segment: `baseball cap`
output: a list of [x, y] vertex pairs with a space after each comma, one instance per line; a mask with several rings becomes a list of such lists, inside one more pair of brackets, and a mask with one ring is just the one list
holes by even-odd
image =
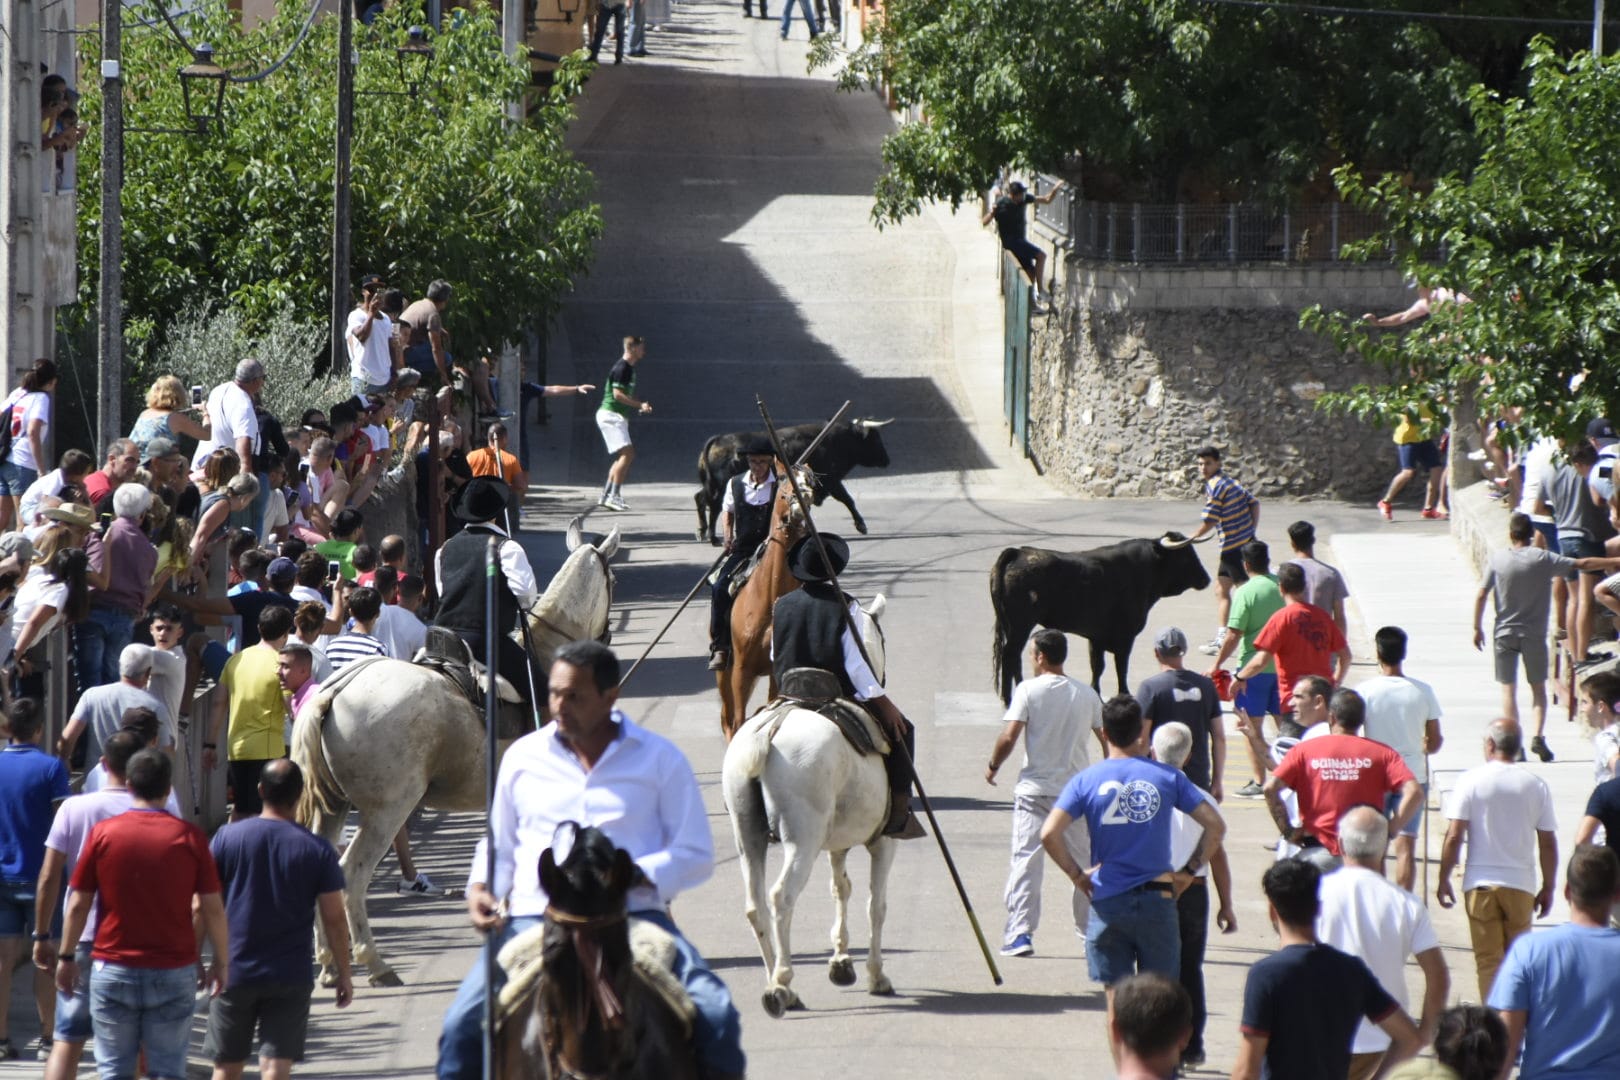
[[289, 581], [295, 579], [297, 574], [297, 566], [291, 559], [284, 557], [277, 557], [270, 562], [267, 571], [267, 578], [271, 581]]
[[1156, 653], [1167, 655], [1182, 655], [1187, 651], [1188, 641], [1182, 630], [1173, 626], [1159, 630], [1154, 639], [1154, 649]]
[[1611, 421], [1607, 418], [1600, 417], [1589, 422], [1586, 429], [1586, 436], [1590, 439], [1615, 441], [1617, 437]]
[[15, 555], [22, 566], [26, 569], [33, 561], [34, 551], [30, 538], [22, 532], [11, 532], [0, 535], [0, 558], [9, 557]]
[[173, 441], [165, 437], [158, 436], [148, 441], [142, 460], [147, 461], [157, 460], [180, 455], [180, 451]]
[[360, 282], [360, 289], [364, 291], [375, 288], [386, 286], [386, 280], [380, 275], [373, 273], [362, 276]]

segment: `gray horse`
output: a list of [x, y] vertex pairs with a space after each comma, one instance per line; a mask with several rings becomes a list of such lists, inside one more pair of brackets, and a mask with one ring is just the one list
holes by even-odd
[[[484, 811], [486, 748], [483, 715], [449, 679], [433, 669], [398, 660], [378, 658], [353, 663], [316, 693], [295, 720], [291, 757], [304, 771], [308, 785], [298, 814], [302, 822], [336, 846], [351, 808], [359, 812], [359, 828], [340, 861], [347, 885], [345, 900], [354, 962], [367, 966], [371, 985], [398, 986], [402, 981], [375, 948], [364, 901], [375, 870], [412, 810], [420, 805], [447, 811]], [[613, 578], [608, 564], [620, 544], [617, 529], [597, 545], [582, 544], [577, 519], [569, 527], [570, 555], [533, 608], [526, 612], [534, 653], [544, 664], [557, 647], [571, 640], [603, 638], [607, 630]], [[322, 940], [318, 954], [323, 985], [332, 985], [336, 974], [330, 950]], [[500, 750], [509, 743], [503, 732]]]

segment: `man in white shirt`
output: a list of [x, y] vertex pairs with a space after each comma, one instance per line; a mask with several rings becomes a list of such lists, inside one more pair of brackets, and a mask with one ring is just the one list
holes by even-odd
[[361, 303], [349, 314], [346, 330], [346, 339], [351, 365], [351, 387], [355, 397], [385, 394], [391, 380], [394, 366], [391, 343], [394, 333], [392, 320], [382, 311], [383, 295], [387, 288], [386, 282], [378, 275], [369, 274], [360, 283]]
[[393, 566], [381, 566], [375, 573], [373, 585], [384, 603], [370, 632], [381, 641], [390, 658], [411, 661], [426, 642], [426, 627], [414, 613], [399, 604], [399, 590], [398, 573]]
[[[1045, 628], [1034, 635], [1030, 653], [1034, 675], [1015, 686], [1002, 729], [992, 749], [984, 779], [993, 786], [1001, 764], [1014, 752], [1021, 734], [1025, 743], [1025, 762], [1014, 789], [1011, 865], [1004, 896], [1007, 912], [1002, 955], [1027, 956], [1034, 954], [1032, 938], [1039, 922], [1044, 863], [1041, 829], [1069, 778], [1091, 765], [1086, 740], [1087, 730], [1095, 733], [1102, 756], [1107, 756], [1102, 736], [1102, 703], [1094, 689], [1063, 674], [1068, 642], [1061, 631]], [[1071, 858], [1081, 867], [1091, 866], [1088, 834], [1085, 819], [1076, 819], [1063, 835]], [[1072, 905], [1075, 929], [1083, 938], [1089, 917], [1089, 899], [1079, 887], [1073, 888]]]
[[266, 376], [262, 363], [254, 359], [244, 359], [237, 366], [232, 381], [215, 386], [207, 399], [206, 414], [211, 426], [211, 438], [199, 442], [192, 460], [193, 469], [200, 469], [214, 449], [221, 447], [231, 448], [239, 455], [241, 473], [252, 474], [262, 439], [253, 398], [263, 389]]
[[[1549, 789], [1542, 780], [1517, 763], [1522, 748], [1522, 730], [1516, 721], [1503, 718], [1490, 723], [1484, 746], [1487, 763], [1461, 774], [1445, 814], [1450, 819], [1443, 847], [1436, 897], [1443, 908], [1456, 905], [1451, 881], [1465, 837], [1469, 846], [1463, 888], [1481, 996], [1487, 998], [1507, 948], [1515, 938], [1529, 931], [1533, 915], [1546, 915], [1553, 901], [1557, 866], [1556, 823]], [[1542, 887], [1536, 892], [1537, 860], [1540, 865]]]
[[[1418, 811], [1394, 839], [1396, 860], [1395, 881], [1402, 889], [1411, 891], [1415, 882], [1415, 843], [1427, 808], [1428, 778], [1428, 755], [1438, 752], [1443, 742], [1440, 726], [1441, 711], [1436, 695], [1430, 685], [1404, 675], [1403, 664], [1406, 657], [1408, 637], [1400, 627], [1386, 626], [1375, 632], [1375, 648], [1380, 674], [1355, 686], [1366, 704], [1364, 736], [1394, 748], [1425, 792]], [[1386, 813], [1394, 812], [1393, 800], [1386, 800]]]
[[80, 449], [69, 449], [61, 456], [59, 467], [44, 474], [25, 490], [20, 503], [17, 529], [32, 530], [43, 524], [42, 514], [45, 509], [62, 504], [60, 494], [67, 483], [78, 484], [95, 468], [95, 462], [91, 455]]
[[[1436, 934], [1421, 899], [1383, 877], [1384, 858], [1389, 838], [1388, 819], [1372, 807], [1360, 806], [1342, 815], [1338, 829], [1344, 860], [1343, 867], [1321, 878], [1319, 896], [1321, 908], [1317, 925], [1318, 940], [1363, 960], [1402, 1009], [1409, 1008], [1405, 969], [1408, 957], [1414, 958], [1424, 975], [1424, 994], [1417, 1028], [1424, 1045], [1432, 1041], [1450, 989], [1449, 975]], [[1378, 1025], [1364, 1020], [1355, 1034], [1348, 1080], [1367, 1080], [1376, 1073], [1392, 1040]]]
[[[625, 899], [630, 917], [653, 922], [674, 934], [679, 951], [673, 974], [682, 981], [696, 1009], [692, 1035], [701, 1067], [709, 1079], [740, 1078], [745, 1072], [738, 1016], [727, 989], [675, 927], [666, 907], [679, 893], [703, 883], [713, 872], [714, 856], [707, 814], [692, 768], [672, 742], [638, 726], [616, 708], [620, 665], [612, 651], [597, 642], [577, 641], [559, 648], [549, 674], [549, 700], [555, 722], [514, 742], [502, 761], [489, 817], [495, 852], [494, 881], [486, 881], [486, 842], [478, 843], [466, 891], [469, 914], [477, 930], [497, 934], [497, 945], [540, 923], [548, 902], [538, 874], [541, 853], [552, 846], [559, 826], [568, 821], [599, 827], [634, 860], [641, 877]], [[446, 1015], [440, 1040], [437, 1076], [443, 1080], [478, 1080], [482, 1065], [481, 1013], [485, 994], [484, 964], [480, 959], [466, 977]], [[497, 906], [504, 901], [509, 918]]]

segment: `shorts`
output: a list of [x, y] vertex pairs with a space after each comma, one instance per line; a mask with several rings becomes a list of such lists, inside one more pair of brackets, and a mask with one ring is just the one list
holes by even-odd
[[1595, 586], [1599, 590], [1607, 592], [1612, 596], [1620, 598], [1620, 572], [1604, 578]]
[[0, 460], [0, 496], [10, 496], [20, 499], [26, 491], [38, 478], [37, 471], [17, 464], [8, 459]]
[[[36, 882], [32, 880], [0, 880], [0, 937], [26, 937], [35, 932]], [[51, 930], [54, 939], [60, 937], [62, 930], [61, 904], [54, 913]]]
[[1437, 445], [1432, 439], [1413, 443], [1397, 444], [1400, 470], [1422, 470], [1426, 472], [1442, 465]]
[[1252, 717], [1267, 715], [1280, 715], [1280, 704], [1277, 677], [1275, 673], [1263, 673], [1252, 676], [1245, 681], [1243, 692], [1233, 696], [1232, 701], [1234, 708]]
[[[1560, 554], [1570, 559], [1600, 558], [1605, 555], [1604, 544], [1584, 536], [1565, 535], [1558, 538]], [[1593, 571], [1572, 571], [1564, 575], [1566, 580], [1575, 580], [1579, 573], [1597, 573]]]
[[1560, 554], [1561, 550], [1554, 522], [1532, 519], [1532, 526], [1535, 532], [1540, 534], [1544, 539], [1548, 551], [1555, 554]]
[[1516, 682], [1519, 663], [1522, 657], [1526, 681], [1532, 684], [1544, 683], [1547, 677], [1548, 665], [1548, 649], [1546, 640], [1541, 637], [1528, 638], [1517, 635], [1499, 635], [1494, 638], [1493, 649], [1496, 681], [1500, 684], [1512, 684]]
[[[77, 964], [78, 975], [71, 996], [56, 990], [56, 1009], [53, 1034], [55, 1039], [73, 1043], [83, 1043], [91, 1039], [93, 1032], [90, 1003], [90, 976], [93, 964], [86, 959]], [[83, 957], [88, 957], [92, 946], [91, 942], [81, 942], [77, 951]]]
[[1032, 279], [1037, 275], [1037, 260], [1042, 253], [1040, 248], [1026, 238], [1020, 238], [1003, 240], [1003, 247], [1019, 264]]
[[1249, 576], [1244, 568], [1241, 555], [1241, 546], [1223, 550], [1219, 558], [1217, 576], [1228, 578], [1235, 584], [1242, 584], [1247, 581]]
[[1156, 971], [1175, 979], [1180, 975], [1180, 928], [1176, 902], [1168, 892], [1139, 887], [1132, 890], [1093, 901], [1085, 936], [1088, 972], [1093, 981], [1108, 986], [1139, 972]]
[[211, 1000], [203, 1055], [217, 1064], [233, 1064], [246, 1061], [254, 1053], [254, 1031], [258, 1029], [258, 1058], [303, 1060], [313, 985], [308, 983], [257, 983], [231, 987]]
[[[1397, 835], [1413, 838], [1418, 836], [1422, 822], [1427, 811], [1428, 791], [1428, 785], [1419, 781], [1422, 792], [1422, 798], [1419, 804], [1418, 810]], [[1396, 793], [1390, 793], [1385, 795], [1384, 812], [1387, 818], [1394, 814], [1400, 803], [1400, 795]]]
[[258, 816], [264, 806], [257, 789], [262, 772], [270, 759], [230, 760], [227, 770], [228, 784], [232, 794], [232, 802], [238, 817]]
[[609, 454], [615, 455], [625, 448], [632, 446], [628, 418], [622, 414], [608, 410], [599, 410], [596, 414], [596, 423], [603, 437]]

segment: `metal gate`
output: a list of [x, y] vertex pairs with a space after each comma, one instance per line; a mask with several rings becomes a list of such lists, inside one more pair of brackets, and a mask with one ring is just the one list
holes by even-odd
[[1004, 415], [1009, 426], [1009, 445], [1016, 445], [1024, 456], [1028, 457], [1028, 439], [1030, 364], [1030, 289], [1017, 261], [1003, 252], [1001, 268], [1001, 288], [1004, 299]]

